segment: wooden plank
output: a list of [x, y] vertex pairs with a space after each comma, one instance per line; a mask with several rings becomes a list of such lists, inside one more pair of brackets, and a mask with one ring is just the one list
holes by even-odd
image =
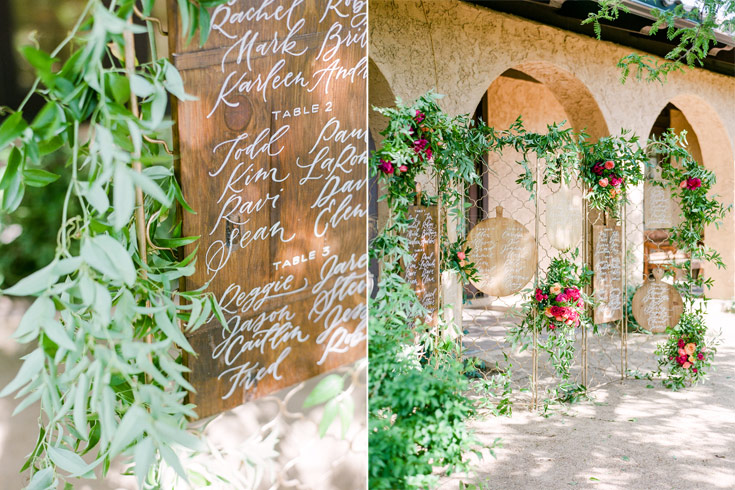
[[664, 333], [667, 327], [673, 327], [677, 325], [683, 312], [683, 301], [675, 287], [662, 281], [663, 269], [658, 268], [654, 270], [654, 279], [648, 281], [637, 290], [633, 298], [632, 307], [634, 317], [641, 327], [655, 333]]
[[536, 261], [537, 255], [536, 244], [532, 234], [519, 222], [509, 218], [503, 217], [503, 208], [499, 206], [496, 209], [496, 217], [483, 220], [469, 232], [467, 243], [470, 248], [469, 259], [477, 265], [479, 281], [471, 283], [478, 289], [489, 295], [499, 297], [511, 295], [519, 291], [528, 284], [536, 272]]
[[439, 210], [438, 206], [410, 206], [407, 214], [412, 221], [406, 234], [409, 250], [413, 260], [406, 265], [405, 274], [406, 280], [414, 289], [420, 302], [428, 311], [425, 321], [431, 325], [436, 325], [438, 321], [438, 311], [440, 304], [440, 251]]
[[[184, 195], [197, 214], [184, 216], [184, 234], [199, 236], [196, 271], [185, 283], [187, 290], [206, 286], [220, 300], [229, 326], [229, 333], [213, 319], [189, 338], [199, 356], [189, 359], [190, 381], [197, 391], [189, 396], [200, 416], [212, 415], [366, 356], [367, 286], [366, 222], [367, 218], [367, 100], [366, 3], [238, 0], [211, 10], [213, 28], [207, 44], [201, 49], [196, 38], [189, 45], [172, 30], [172, 52], [187, 89], [198, 100], [179, 103], [175, 113], [178, 130], [181, 181]], [[177, 26], [177, 7], [169, 2], [169, 16]]]
[[593, 225], [593, 286], [595, 299], [601, 303], [594, 309], [594, 320], [596, 324], [620, 320], [623, 316], [624, 296], [622, 274], [623, 268], [622, 231], [620, 226]]

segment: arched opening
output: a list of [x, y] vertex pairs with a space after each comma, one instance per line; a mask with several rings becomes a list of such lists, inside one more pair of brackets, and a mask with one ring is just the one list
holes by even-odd
[[[732, 203], [735, 171], [731, 144], [724, 125], [714, 109], [697, 95], [683, 94], [672, 99], [662, 110], [651, 129], [650, 136], [658, 136], [671, 127], [677, 134], [686, 130], [687, 148], [694, 159], [716, 174], [717, 182], [712, 192], [724, 203]], [[705, 229], [704, 239], [705, 243], [720, 253], [728, 269], [718, 269], [713, 265], [694, 262], [692, 266], [694, 275], [700, 272], [714, 280], [713, 289], [703, 292], [709, 297], [723, 299], [732, 299], [735, 294], [735, 285], [733, 279], [733, 267], [735, 267], [735, 253], [732, 244], [735, 239], [735, 228], [732, 214], [729, 214], [721, 227], [710, 226]], [[646, 224], [646, 216], [637, 216], [642, 231], [637, 238], [643, 243], [641, 260], [637, 263], [642, 277], [651, 272], [652, 268], [685, 258], [668, 242], [667, 231], [649, 218]], [[643, 209], [649, 209], [652, 199], [646, 192]], [[670, 225], [679, 224], [676, 215]], [[649, 168], [647, 178], [653, 177]]]

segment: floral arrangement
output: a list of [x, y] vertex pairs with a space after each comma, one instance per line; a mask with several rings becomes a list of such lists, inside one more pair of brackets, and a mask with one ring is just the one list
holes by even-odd
[[683, 314], [677, 326], [667, 329], [669, 336], [666, 342], [657, 347], [656, 353], [659, 357], [659, 374], [666, 373], [664, 385], [673, 389], [683, 388], [687, 383], [694, 384], [705, 377], [707, 370], [710, 366], [716, 351], [714, 343], [709, 344], [705, 338], [706, 328], [703, 316], [697, 312]]
[[579, 327], [584, 305], [579, 288], [574, 286], [565, 287], [561, 283], [557, 282], [550, 286], [546, 285], [543, 287], [536, 288], [534, 298], [538, 304], [537, 309], [543, 312], [543, 322], [544, 326], [551, 330], [558, 328], [570, 327]]
[[451, 270], [456, 272], [460, 277], [463, 284], [473, 281], [478, 281], [480, 277], [476, 276], [479, 272], [475, 263], [471, 261], [467, 258], [472, 249], [466, 245], [466, 237], [448, 245], [442, 270]]
[[628, 133], [624, 132], [622, 136], [614, 138], [610, 137], [600, 138], [596, 143], [592, 144], [582, 141], [581, 146], [583, 153], [583, 158], [580, 164], [580, 174], [588, 189], [586, 196], [592, 208], [609, 212], [613, 217], [617, 217], [621, 204], [627, 202], [626, 191], [628, 187], [637, 185], [643, 177], [642, 166], [647, 163], [647, 158], [645, 153], [637, 143], [638, 139], [635, 135], [627, 139], [623, 136]]
[[581, 290], [590, 283], [592, 272], [585, 266], [581, 267], [574, 263], [574, 259], [578, 256], [578, 248], [568, 257], [560, 256], [552, 259], [544, 282], [536, 286], [533, 296], [525, 302], [527, 322], [534, 322], [533, 317], [540, 318], [540, 326], [552, 331], [559, 329], [579, 327], [586, 320], [585, 307], [589, 300]]

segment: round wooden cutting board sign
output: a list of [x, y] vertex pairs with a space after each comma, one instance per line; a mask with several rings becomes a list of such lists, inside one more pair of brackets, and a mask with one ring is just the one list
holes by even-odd
[[641, 327], [655, 333], [663, 333], [668, 326], [674, 327], [678, 323], [683, 311], [683, 304], [680, 294], [672, 285], [661, 281], [664, 272], [660, 269], [654, 269], [654, 279], [647, 282], [638, 289], [633, 298], [632, 306], [634, 318]]
[[471, 283], [479, 290], [489, 295], [499, 297], [511, 295], [521, 290], [531, 279], [536, 271], [536, 245], [533, 236], [522, 224], [510, 218], [503, 217], [503, 207], [496, 207], [496, 217], [483, 220], [474, 227], [469, 234], [467, 242], [471, 250], [468, 258], [477, 265], [479, 281]]

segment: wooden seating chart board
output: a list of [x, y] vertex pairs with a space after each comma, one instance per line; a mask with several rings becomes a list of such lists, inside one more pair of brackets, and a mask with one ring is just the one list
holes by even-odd
[[169, 1], [170, 39], [174, 63], [181, 73], [186, 91], [198, 99], [177, 104], [174, 112], [177, 121], [181, 179], [184, 196], [197, 214], [184, 214], [184, 235], [202, 237], [196, 244], [185, 248], [188, 254], [198, 245], [196, 273], [185, 281], [187, 290], [206, 286], [220, 302], [230, 329], [226, 330], [213, 318], [188, 339], [199, 356], [186, 360], [191, 370], [189, 379], [197, 392], [189, 394], [200, 416], [208, 416], [287, 387], [365, 356], [367, 317], [367, 130], [365, 116], [367, 105], [367, 12], [365, 2], [233, 0], [210, 10], [212, 31], [203, 49], [196, 38], [187, 44], [181, 35], [176, 1]]
[[620, 226], [593, 225], [593, 284], [595, 299], [601, 303], [594, 310], [594, 320], [596, 324], [614, 321], [622, 319], [624, 303], [623, 278], [623, 266], [622, 231]]
[[634, 318], [641, 327], [655, 333], [663, 333], [667, 327], [673, 327], [677, 325], [683, 312], [683, 301], [675, 287], [662, 281], [663, 270], [658, 268], [653, 271], [654, 279], [648, 281], [637, 290], [633, 298], [632, 306]]
[[438, 206], [410, 206], [408, 216], [412, 221], [406, 234], [409, 250], [413, 260], [406, 264], [405, 273], [406, 280], [414, 289], [420, 302], [428, 311], [426, 321], [431, 324], [436, 324], [438, 320], [437, 316], [440, 299], [440, 275], [439, 271], [440, 251], [439, 210]]
[[499, 297], [511, 295], [521, 290], [532, 278], [536, 271], [536, 260], [537, 254], [535, 240], [529, 231], [520, 223], [510, 218], [503, 217], [503, 208], [499, 206], [496, 209], [496, 217], [486, 219], [477, 224], [469, 233], [467, 242], [471, 250], [468, 258], [477, 265], [479, 281], [471, 281], [476, 288], [489, 295]]

